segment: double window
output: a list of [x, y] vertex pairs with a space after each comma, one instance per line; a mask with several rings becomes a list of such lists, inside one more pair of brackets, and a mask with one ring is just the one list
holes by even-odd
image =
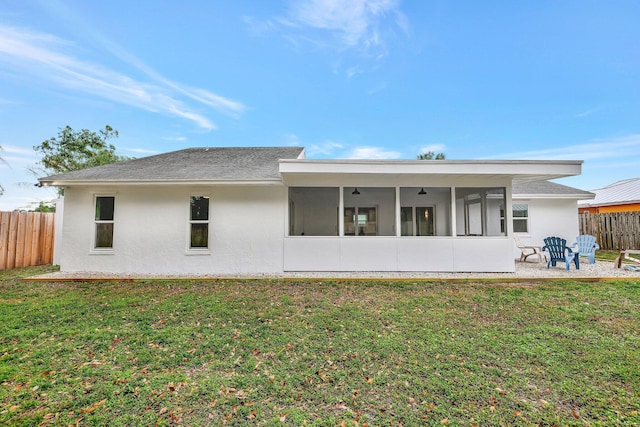
[[111, 196], [96, 196], [95, 201], [95, 224], [94, 247], [96, 249], [113, 249], [114, 217], [115, 197]]
[[205, 196], [192, 196], [190, 199], [190, 211], [189, 222], [190, 226], [189, 249], [207, 249], [209, 246], [209, 198]]

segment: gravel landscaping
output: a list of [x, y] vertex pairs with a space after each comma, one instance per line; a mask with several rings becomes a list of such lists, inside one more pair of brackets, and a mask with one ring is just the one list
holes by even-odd
[[[592, 278], [640, 278], [640, 264], [632, 264], [639, 267], [638, 271], [631, 271], [625, 268], [615, 268], [614, 262], [598, 261], [594, 264], [589, 264], [585, 258], [577, 271], [572, 263], [571, 270], [567, 271], [562, 263], [548, 269], [545, 263], [515, 261], [516, 271], [512, 273], [478, 273], [474, 272], [462, 273], [416, 272], [378, 272], [374, 271], [362, 272], [291, 272], [280, 274], [243, 274], [233, 275], [234, 278], [384, 278], [401, 279], [405, 278], [428, 279], [434, 278], [453, 279], [466, 279], [470, 278], [489, 279], [509, 279], [518, 278], [523, 279], [530, 278], [535, 279], [554, 278], [569, 279]], [[36, 276], [29, 279], [46, 280], [95, 280], [171, 278], [229, 278], [231, 275], [217, 275], [187, 274], [173, 275], [121, 274], [94, 272], [57, 272]]]

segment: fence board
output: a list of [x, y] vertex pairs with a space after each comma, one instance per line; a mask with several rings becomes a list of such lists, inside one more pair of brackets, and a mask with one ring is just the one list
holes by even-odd
[[8, 246], [10, 216], [10, 212], [0, 212], [0, 269], [6, 269], [7, 264]]
[[46, 215], [43, 217], [44, 221], [44, 230], [42, 234], [44, 241], [41, 264], [51, 264], [53, 261], [53, 253], [55, 234], [55, 226], [54, 215]]
[[55, 214], [51, 213], [29, 212], [0, 212], [0, 270], [10, 269], [20, 267], [53, 263], [53, 249]]
[[16, 247], [15, 266], [18, 267], [24, 267], [25, 265], [24, 259], [25, 245], [27, 230], [27, 212], [18, 212], [18, 223]]
[[8, 240], [7, 265], [7, 269], [11, 269], [15, 268], [16, 251], [18, 224], [19, 212], [11, 212], [9, 222], [10, 224]]
[[593, 214], [585, 213], [579, 214], [579, 220], [580, 234], [589, 234], [595, 236], [598, 243], [602, 249], [612, 250], [633, 249], [640, 249], [640, 211], [634, 211], [632, 212], [600, 213]]
[[41, 216], [33, 216], [33, 220], [31, 234], [30, 232], [31, 238], [30, 256], [28, 260], [29, 265], [39, 265], [39, 246], [41, 223]]

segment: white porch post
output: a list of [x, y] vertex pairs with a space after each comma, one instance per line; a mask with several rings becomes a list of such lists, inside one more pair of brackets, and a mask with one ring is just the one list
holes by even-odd
[[395, 233], [396, 237], [400, 237], [401, 235], [401, 210], [400, 191], [400, 187], [396, 185], [395, 190], [396, 191], [395, 198]]
[[513, 236], [513, 220], [512, 197], [512, 185], [510, 185], [505, 188], [505, 236]]
[[451, 228], [450, 235], [455, 237], [457, 234], [457, 226], [456, 219], [457, 215], [456, 210], [456, 194], [455, 187], [452, 186], [450, 189], [451, 193], [451, 219], [450, 217], [451, 224]]
[[482, 236], [487, 236], [488, 234], [488, 220], [487, 216], [488, 216], [487, 212], [488, 208], [487, 203], [487, 193], [485, 190], [481, 195], [481, 205], [482, 209], [481, 212], [482, 232]]
[[340, 185], [339, 190], [339, 201], [338, 224], [338, 236], [343, 237], [344, 235], [344, 187]]
[[285, 203], [284, 216], [285, 220], [284, 223], [284, 235], [285, 237], [289, 237], [291, 228], [290, 227], [290, 220], [291, 220], [290, 216], [291, 212], [290, 213], [291, 208], [290, 191], [288, 186], [285, 186]]

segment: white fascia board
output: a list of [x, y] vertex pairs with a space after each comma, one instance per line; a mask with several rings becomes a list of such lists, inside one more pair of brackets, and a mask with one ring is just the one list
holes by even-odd
[[581, 171], [582, 161], [550, 161], [528, 160], [519, 161], [515, 160], [472, 160], [448, 161], [444, 160], [432, 161], [417, 160], [413, 161], [402, 161], [342, 160], [307, 160], [287, 159], [279, 161], [279, 170], [281, 174], [357, 174], [432, 175], [507, 175], [515, 177], [520, 175], [557, 177], [579, 175]]
[[315, 182], [328, 182], [329, 177], [356, 185], [358, 177], [375, 177], [379, 179], [391, 179], [396, 183], [402, 177], [417, 183], [425, 179], [465, 179], [500, 180], [507, 179], [515, 183], [520, 182], [547, 180], [577, 175], [581, 174], [582, 161], [575, 160], [571, 161], [507, 160], [424, 161], [352, 160], [296, 160], [288, 159], [279, 161], [279, 170], [286, 185]]

